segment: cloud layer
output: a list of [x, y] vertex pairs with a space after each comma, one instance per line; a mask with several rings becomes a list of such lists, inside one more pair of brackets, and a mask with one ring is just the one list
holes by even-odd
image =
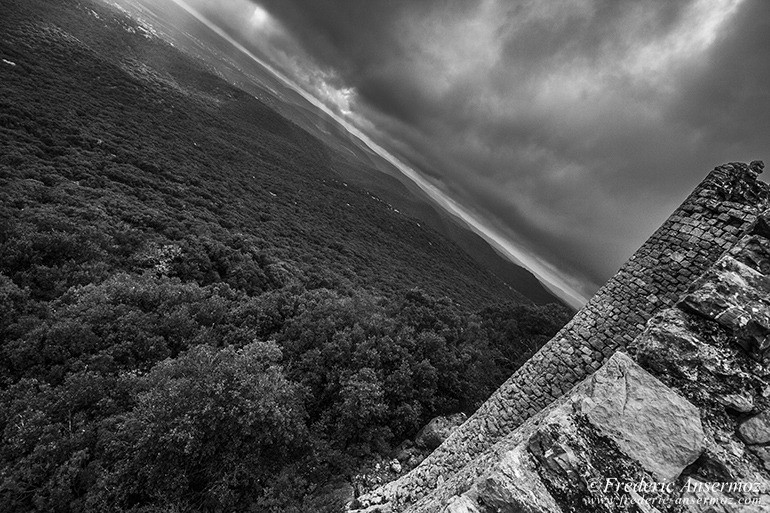
[[578, 291], [588, 297], [639, 246], [712, 167], [725, 161], [761, 159], [770, 142], [770, 3], [759, 0], [628, 1], [608, 0], [511, 1], [405, 0], [185, 0], [383, 146], [393, 150], [484, 223], [561, 274]]

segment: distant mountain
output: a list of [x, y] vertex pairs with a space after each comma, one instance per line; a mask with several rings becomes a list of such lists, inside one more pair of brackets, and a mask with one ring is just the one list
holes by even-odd
[[[372, 193], [402, 213], [412, 216], [443, 235], [456, 244], [483, 268], [491, 272], [510, 287], [537, 304], [562, 303], [531, 272], [515, 264], [501, 255], [462, 222], [438, 206], [418, 187], [387, 161], [378, 155], [326, 114], [259, 64], [242, 53], [174, 2], [149, 2], [145, 0], [109, 0], [123, 8], [152, 31], [172, 42], [178, 48], [195, 57], [212, 72], [253, 95], [325, 143], [332, 153], [333, 171], [346, 181]], [[176, 20], [173, 24], [166, 20]]]

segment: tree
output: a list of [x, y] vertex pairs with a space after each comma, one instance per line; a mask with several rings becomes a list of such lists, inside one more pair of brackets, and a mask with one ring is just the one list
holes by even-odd
[[240, 349], [228, 348], [220, 350], [204, 345], [193, 348], [177, 358], [158, 363], [146, 376], [125, 376], [134, 383], [136, 407], [108, 428], [113, 433], [103, 442], [112, 467], [99, 489], [112, 491], [98, 498], [98, 502], [110, 507], [128, 507], [145, 504], [174, 504], [183, 509], [230, 510], [243, 508], [264, 490], [267, 480], [284, 465], [299, 457], [308, 444], [301, 388], [285, 379], [280, 366], [281, 352], [274, 343], [255, 342]]
[[337, 430], [347, 445], [357, 447], [367, 453], [370, 449], [384, 447], [389, 440], [391, 433], [384, 423], [388, 410], [382, 385], [374, 370], [370, 368], [362, 368], [350, 376], [344, 383], [339, 395], [341, 401], [337, 407]]

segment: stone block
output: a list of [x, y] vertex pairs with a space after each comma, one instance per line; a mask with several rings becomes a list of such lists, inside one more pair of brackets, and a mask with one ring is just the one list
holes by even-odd
[[704, 450], [704, 433], [698, 409], [643, 369], [622, 353], [616, 353], [590, 380], [588, 396], [580, 402], [580, 409], [598, 430], [616, 442], [621, 451], [636, 461], [662, 481], [674, 481], [684, 468], [696, 460]]
[[770, 443], [770, 411], [767, 410], [742, 422], [738, 430], [741, 437], [747, 444], [757, 445]]

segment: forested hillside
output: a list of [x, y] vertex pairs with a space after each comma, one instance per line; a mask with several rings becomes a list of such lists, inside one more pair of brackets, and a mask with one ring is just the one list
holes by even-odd
[[359, 188], [343, 183], [334, 171], [327, 147], [250, 96], [231, 86], [102, 3], [70, 0], [0, 0], [0, 441], [0, 510], [5, 511], [305, 511], [315, 489], [333, 477], [352, 472], [361, 458], [373, 453], [385, 454], [436, 414], [473, 409], [569, 318], [561, 305], [535, 306], [469, 259], [458, 247]]

